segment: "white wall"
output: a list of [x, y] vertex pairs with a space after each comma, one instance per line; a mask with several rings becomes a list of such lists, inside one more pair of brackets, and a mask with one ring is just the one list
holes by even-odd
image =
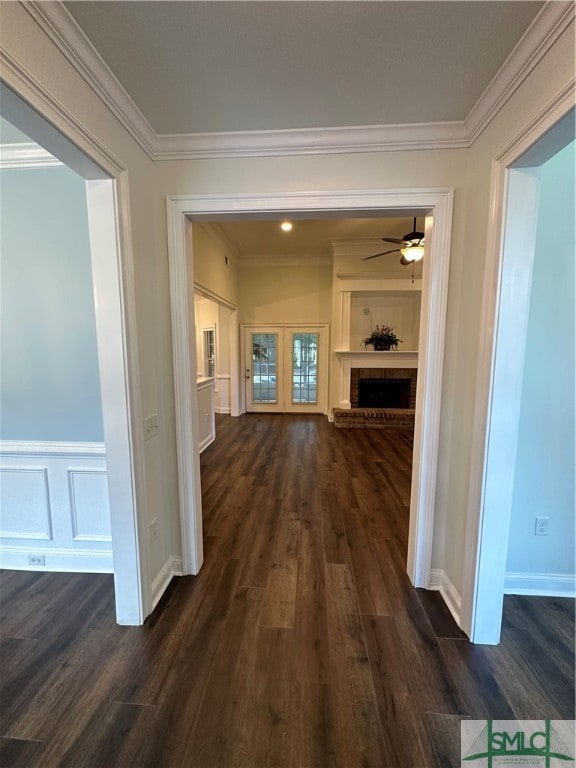
[[266, 265], [264, 259], [262, 265], [241, 266], [239, 273], [239, 292], [240, 296], [239, 317], [241, 323], [295, 323], [310, 324], [330, 322], [331, 308], [331, 281], [332, 277], [330, 264], [304, 265]]
[[193, 257], [194, 282], [203, 288], [207, 289], [230, 304], [238, 305], [238, 284], [237, 259], [235, 251], [220, 239], [215, 231], [208, 225], [195, 222], [192, 227], [192, 237], [188, 244], [189, 250]]
[[[575, 255], [575, 152], [573, 142], [541, 167], [535, 252], [530, 299], [526, 352], [520, 416], [507, 567], [507, 589], [522, 588], [540, 581], [543, 585], [555, 575], [575, 576], [575, 502], [574, 469], [575, 412], [574, 408], [575, 332], [574, 305]], [[549, 536], [535, 536], [535, 516], [549, 517]]]
[[421, 297], [420, 292], [412, 291], [388, 291], [385, 296], [363, 295], [354, 294], [351, 299], [350, 316], [350, 350], [364, 349], [362, 342], [377, 325], [382, 326], [387, 325], [393, 328], [397, 336], [401, 341], [398, 346], [398, 350], [405, 351], [418, 350], [419, 325]]

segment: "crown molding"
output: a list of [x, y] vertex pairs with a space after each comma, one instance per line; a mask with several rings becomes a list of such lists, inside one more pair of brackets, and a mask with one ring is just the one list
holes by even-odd
[[0, 145], [0, 169], [30, 169], [60, 166], [64, 164], [52, 155], [46, 150], [33, 142], [28, 143], [13, 143]]
[[574, 2], [547, 2], [540, 11], [469, 113], [464, 122], [465, 129], [470, 141], [472, 145], [513, 94], [533, 70], [561, 35], [574, 20], [575, 12]]
[[60, 0], [53, 2], [37, 2], [31, 0], [22, 4], [23, 8], [27, 11], [76, 70], [151, 159], [154, 157], [154, 146], [158, 137], [140, 110]]
[[365, 153], [386, 151], [465, 148], [469, 144], [463, 122], [448, 122], [368, 126], [356, 126], [302, 129], [162, 135], [158, 136], [154, 155], [155, 159], [167, 160], [257, 157], [296, 155]]
[[178, 134], [157, 134], [129, 95], [60, 0], [53, 2], [30, 1], [22, 4], [51, 40], [152, 160], [184, 160], [326, 154], [343, 154], [394, 151], [468, 148], [475, 141], [567, 27], [574, 20], [574, 3], [547, 2], [464, 120], [451, 122], [337, 127], [302, 129]]

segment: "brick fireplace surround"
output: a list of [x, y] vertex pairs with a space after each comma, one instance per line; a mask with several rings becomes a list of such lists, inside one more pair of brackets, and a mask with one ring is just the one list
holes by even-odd
[[[334, 426], [342, 428], [384, 428], [388, 427], [405, 428], [414, 428], [417, 376], [417, 368], [352, 368], [350, 374], [350, 409], [334, 408]], [[378, 379], [387, 378], [411, 379], [410, 391], [409, 408], [405, 409], [397, 408], [358, 408], [358, 379], [367, 379], [370, 378]]]
[[358, 408], [358, 383], [359, 379], [411, 379], [409, 402], [409, 409], [415, 409], [416, 400], [417, 368], [352, 368], [350, 380], [350, 400], [351, 408]]

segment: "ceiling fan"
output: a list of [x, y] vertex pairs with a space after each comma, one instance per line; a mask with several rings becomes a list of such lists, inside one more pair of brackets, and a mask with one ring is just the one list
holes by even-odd
[[416, 217], [413, 218], [413, 230], [402, 237], [402, 239], [385, 237], [381, 238], [383, 241], [398, 244], [400, 247], [366, 257], [362, 260], [367, 260], [392, 253], [397, 252], [401, 252], [402, 256], [400, 260], [401, 264], [406, 265], [411, 264], [422, 259], [424, 254], [424, 247], [425, 239], [424, 232], [416, 231]]

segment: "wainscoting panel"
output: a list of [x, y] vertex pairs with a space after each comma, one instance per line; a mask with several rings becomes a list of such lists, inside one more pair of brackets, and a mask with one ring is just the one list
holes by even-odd
[[216, 374], [215, 381], [215, 412], [221, 414], [227, 414], [231, 413], [230, 399], [231, 377], [230, 375]]
[[34, 467], [30, 466], [21, 466], [17, 464], [9, 468], [0, 465], [0, 495], [1, 501], [0, 534], [1, 538], [50, 540], [52, 537], [50, 503], [49, 499], [47, 467], [43, 466]]
[[100, 443], [10, 442], [0, 442], [0, 567], [16, 569], [100, 572], [112, 572], [111, 534], [105, 447]]
[[74, 540], [91, 541], [111, 541], [110, 514], [101, 514], [101, 510], [108, 509], [108, 491], [106, 469], [70, 469], [68, 472], [72, 527]]

